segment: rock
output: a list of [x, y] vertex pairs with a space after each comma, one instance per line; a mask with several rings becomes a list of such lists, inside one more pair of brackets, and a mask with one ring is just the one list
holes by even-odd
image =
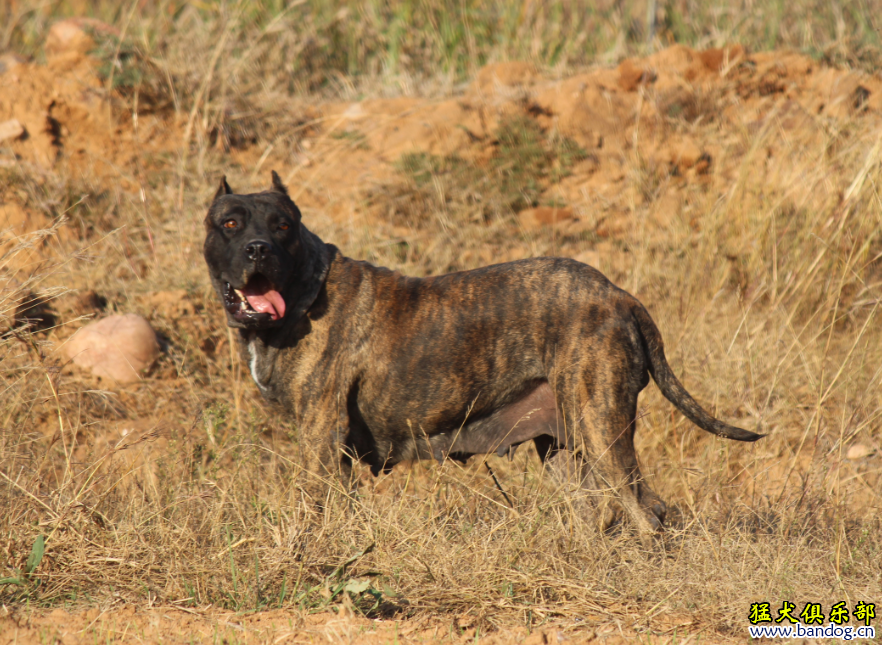
[[68, 55], [83, 56], [95, 49], [96, 44], [92, 34], [99, 34], [107, 36], [119, 36], [119, 31], [106, 23], [96, 19], [80, 17], [61, 20], [53, 24], [49, 31], [45, 43], [45, 48], [47, 55], [52, 56]]
[[54, 23], [48, 33], [45, 43], [46, 55], [53, 56], [69, 53], [86, 54], [95, 48], [96, 44], [77, 19], [67, 19]]
[[25, 129], [17, 119], [11, 119], [0, 123], [0, 143], [12, 139], [16, 139], [20, 137], [25, 133]]
[[112, 315], [83, 327], [64, 346], [65, 354], [77, 365], [92, 372], [96, 376], [109, 379], [119, 384], [127, 384], [139, 381], [141, 372], [150, 367], [159, 356], [160, 348], [154, 331], [146, 319], [135, 314]]
[[860, 460], [873, 454], [873, 449], [863, 444], [854, 444], [847, 449], [846, 456], [848, 460]]

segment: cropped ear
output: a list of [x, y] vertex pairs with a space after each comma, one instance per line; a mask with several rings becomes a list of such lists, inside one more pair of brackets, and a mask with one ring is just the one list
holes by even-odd
[[288, 191], [282, 182], [278, 174], [273, 169], [272, 174], [272, 183], [271, 192], [276, 192], [288, 196]]
[[233, 194], [233, 192], [226, 180], [226, 176], [222, 176], [220, 184], [218, 189], [214, 197], [215, 200], [224, 195], [228, 195]]

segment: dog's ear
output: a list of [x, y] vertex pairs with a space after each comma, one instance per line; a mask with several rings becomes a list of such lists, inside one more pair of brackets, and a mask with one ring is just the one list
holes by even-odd
[[273, 169], [272, 174], [272, 186], [270, 190], [272, 192], [276, 192], [288, 196], [288, 191], [282, 182], [278, 174]]
[[233, 192], [226, 180], [226, 176], [222, 176], [219, 187], [214, 197], [215, 200], [224, 195], [229, 195], [233, 194]]

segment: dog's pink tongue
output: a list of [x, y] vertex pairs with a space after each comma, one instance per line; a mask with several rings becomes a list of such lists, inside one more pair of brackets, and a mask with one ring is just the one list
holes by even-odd
[[246, 294], [246, 299], [253, 310], [259, 313], [269, 313], [274, 321], [284, 317], [285, 311], [285, 303], [280, 293], [274, 290], [269, 290], [261, 294]]

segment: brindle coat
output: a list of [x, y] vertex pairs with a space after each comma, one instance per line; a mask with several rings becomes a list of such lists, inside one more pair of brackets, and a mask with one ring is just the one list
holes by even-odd
[[[207, 213], [204, 252], [211, 279], [227, 310], [228, 325], [238, 328], [242, 353], [264, 398], [282, 403], [293, 416], [307, 452], [308, 489], [321, 500], [332, 475], [349, 479], [353, 459], [365, 462], [375, 475], [405, 459], [464, 459], [473, 454], [512, 452], [520, 443], [533, 439], [545, 464], [588, 490], [610, 492], [643, 534], [661, 527], [666, 507], [641, 477], [633, 443], [638, 395], [652, 375], [665, 397], [696, 425], [721, 437], [752, 442], [763, 436], [719, 422], [700, 407], [678, 381], [666, 361], [660, 333], [643, 305], [590, 266], [565, 258], [535, 258], [420, 279], [344, 257], [334, 245], [324, 243], [301, 223], [301, 214], [275, 173], [270, 191], [236, 196], [224, 179]], [[271, 313], [254, 311], [252, 294], [262, 303], [284, 299], [284, 312], [261, 305]]]

